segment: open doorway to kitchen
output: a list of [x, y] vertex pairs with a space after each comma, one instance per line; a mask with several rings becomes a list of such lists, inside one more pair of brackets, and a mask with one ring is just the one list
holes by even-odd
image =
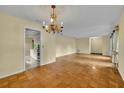
[[27, 70], [35, 67], [40, 66], [40, 61], [41, 57], [40, 59], [41, 55], [40, 57], [41, 53], [40, 55], [41, 51], [40, 53], [41, 48], [40, 50], [41, 46], [41, 32], [39, 31], [27, 28], [26, 27], [24, 34], [25, 32], [24, 45], [24, 60], [25, 70]]

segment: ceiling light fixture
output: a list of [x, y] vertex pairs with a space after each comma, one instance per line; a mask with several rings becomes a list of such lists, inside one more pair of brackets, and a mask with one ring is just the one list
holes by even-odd
[[62, 32], [64, 27], [63, 23], [62, 21], [60, 25], [58, 24], [57, 23], [57, 15], [55, 14], [55, 10], [56, 6], [54, 5], [53, 5], [51, 7], [52, 12], [50, 18], [50, 24], [48, 25], [47, 26], [45, 21], [43, 21], [43, 26], [42, 26], [45, 31], [51, 33], [49, 32], [58, 33]]

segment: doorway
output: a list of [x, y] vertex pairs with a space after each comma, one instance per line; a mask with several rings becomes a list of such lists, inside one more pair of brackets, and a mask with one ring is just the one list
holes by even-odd
[[102, 37], [92, 37], [90, 38], [91, 42], [90, 40], [91, 46], [91, 54], [103, 55], [102, 54]]
[[35, 67], [40, 66], [40, 60], [41, 58], [40, 57], [41, 53], [40, 55], [41, 51], [40, 53], [41, 48], [40, 50], [41, 44], [41, 32], [39, 31], [27, 28], [26, 27], [24, 34], [25, 32], [25, 35], [24, 42], [25, 40], [24, 45], [24, 60], [25, 70], [27, 70]]

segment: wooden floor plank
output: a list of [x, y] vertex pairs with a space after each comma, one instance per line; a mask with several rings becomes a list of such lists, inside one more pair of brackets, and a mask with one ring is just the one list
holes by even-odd
[[3, 88], [7, 88], [5, 87], [12, 88], [111, 88], [124, 87], [124, 84], [122, 79], [117, 69], [116, 70], [111, 62], [111, 59], [112, 58], [99, 55], [95, 55], [79, 54], [71, 54], [73, 55], [69, 55], [57, 58], [57, 61], [53, 63], [38, 67], [34, 68], [24, 72], [14, 75], [1, 79], [0, 80], [0, 87]]

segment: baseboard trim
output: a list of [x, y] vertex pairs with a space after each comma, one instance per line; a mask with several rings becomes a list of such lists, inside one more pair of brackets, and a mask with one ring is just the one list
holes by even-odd
[[[9, 76], [10, 76], [23, 72], [27, 70], [24, 69], [19, 70], [14, 72], [9, 72], [9, 74], [2, 75], [1, 74], [0, 79], [5, 78]], [[53, 61], [51, 62], [51, 61], [44, 64], [40, 64], [40, 66], [47, 65], [48, 64], [55, 63]]]
[[124, 81], [124, 77], [119, 69], [118, 70], [118, 71], [123, 81]]
[[104, 55], [101, 53], [92, 53], [90, 54], [100, 55]]
[[41, 66], [49, 64], [56, 62], [54, 61], [50, 62], [52, 61], [41, 64], [39, 65]]
[[42, 66], [54, 63], [56, 62], [50, 62], [48, 63], [43, 64], [39, 65]]
[[25, 69], [24, 71], [23, 69], [18, 71], [12, 72], [11, 72], [8, 74], [1, 76], [0, 75], [0, 79], [5, 78], [9, 76], [17, 74], [25, 71]]
[[74, 52], [74, 53], [67, 54], [60, 56], [56, 56], [56, 58], [63, 57], [69, 55], [76, 54], [78, 52]]

